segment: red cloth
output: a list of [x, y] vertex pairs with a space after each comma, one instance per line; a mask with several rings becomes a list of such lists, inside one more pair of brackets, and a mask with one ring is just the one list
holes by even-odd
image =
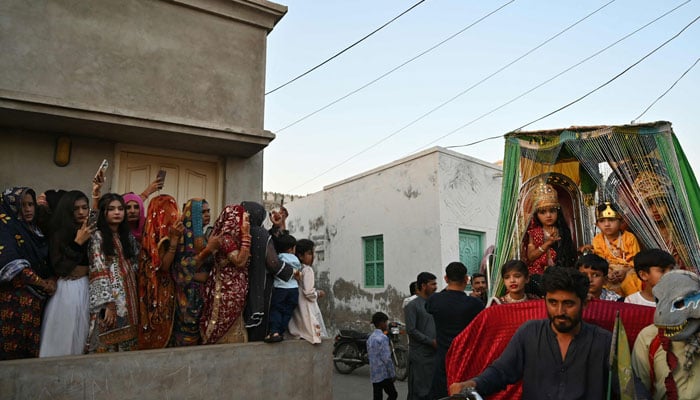
[[[489, 365], [499, 357], [520, 325], [528, 320], [548, 318], [543, 300], [518, 303], [504, 304], [487, 308], [476, 317], [453, 341], [446, 358], [446, 366], [448, 386], [453, 383], [467, 380], [478, 375]], [[584, 309], [583, 318], [586, 322], [597, 325], [612, 332], [617, 311], [619, 309], [631, 349], [639, 332], [652, 323], [655, 308], [619, 302], [592, 300]], [[512, 399], [521, 397], [521, 381], [489, 397], [489, 399]]]

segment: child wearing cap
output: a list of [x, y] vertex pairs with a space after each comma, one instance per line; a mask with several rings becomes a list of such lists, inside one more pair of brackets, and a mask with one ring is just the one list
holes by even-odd
[[627, 296], [641, 290], [641, 283], [634, 270], [633, 258], [641, 250], [635, 235], [622, 229], [622, 217], [614, 205], [609, 202], [605, 202], [597, 207], [597, 227], [602, 231], [593, 238], [593, 253], [607, 260], [609, 268], [607, 289], [615, 292], [621, 296]]

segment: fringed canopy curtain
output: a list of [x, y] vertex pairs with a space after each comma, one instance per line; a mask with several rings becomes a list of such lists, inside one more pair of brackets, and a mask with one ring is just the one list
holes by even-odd
[[612, 201], [622, 213], [629, 230], [634, 233], [644, 248], [661, 248], [673, 254], [681, 266], [697, 273], [700, 262], [700, 191], [695, 177], [669, 122], [660, 121], [655, 123], [619, 126], [572, 127], [567, 129], [529, 132], [507, 133], [503, 166], [503, 186], [495, 258], [491, 272], [491, 295], [501, 294], [504, 288], [499, 269], [502, 264], [511, 259], [523, 257], [523, 238], [532, 215], [529, 191], [538, 182], [547, 182], [556, 188], [564, 215], [570, 227], [576, 247], [590, 242], [595, 234], [595, 206], [604, 201]]

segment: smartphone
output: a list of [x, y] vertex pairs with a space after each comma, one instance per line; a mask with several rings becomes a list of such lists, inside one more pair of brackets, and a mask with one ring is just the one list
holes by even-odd
[[167, 171], [162, 169], [158, 171], [156, 179], [160, 181], [159, 188], [160, 189], [162, 189], [163, 188], [166, 175]]
[[98, 216], [98, 210], [92, 209], [89, 211], [88, 222], [88, 226], [93, 226], [96, 224]]
[[103, 160], [95, 175], [95, 179], [96, 181], [101, 173], [104, 175], [109, 165], [109, 164], [107, 159], [103, 159]]

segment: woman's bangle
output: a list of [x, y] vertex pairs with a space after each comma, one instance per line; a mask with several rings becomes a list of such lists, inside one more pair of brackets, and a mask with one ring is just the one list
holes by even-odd
[[547, 251], [544, 249], [540, 246], [538, 246], [538, 250], [542, 253], [544, 253]]

